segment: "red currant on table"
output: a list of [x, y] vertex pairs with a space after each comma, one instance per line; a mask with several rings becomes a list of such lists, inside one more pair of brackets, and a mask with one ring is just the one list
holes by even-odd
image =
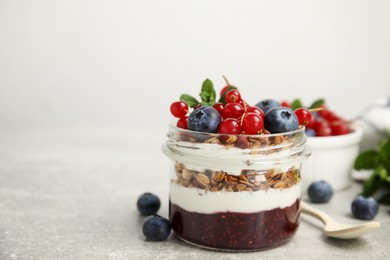
[[226, 102], [229, 103], [239, 103], [241, 100], [241, 96], [239, 92], [240, 91], [238, 91], [234, 89], [233, 89], [231, 90], [230, 90], [226, 93], [225, 98]]
[[188, 129], [188, 117], [182, 117], [184, 118], [180, 118], [177, 123], [177, 127], [184, 129]]
[[187, 114], [188, 110], [188, 105], [186, 102], [182, 101], [176, 101], [171, 104], [170, 109], [172, 115], [178, 118], [182, 118]]
[[244, 109], [240, 104], [236, 103], [227, 103], [224, 108], [223, 117], [224, 118], [239, 118], [243, 115], [244, 111]]
[[298, 119], [299, 123], [299, 125], [307, 125], [310, 121], [312, 117], [311, 112], [308, 110], [304, 108], [299, 108], [294, 111]]
[[223, 120], [219, 127], [219, 131], [217, 131], [221, 134], [241, 134], [242, 130], [242, 128], [238, 120], [233, 118], [228, 118], [228, 119]]
[[246, 114], [242, 120], [242, 125], [243, 131], [247, 134], [251, 135], [255, 134], [259, 134], [260, 132], [264, 127], [264, 123], [262, 119], [258, 114], [251, 112], [250, 112]]

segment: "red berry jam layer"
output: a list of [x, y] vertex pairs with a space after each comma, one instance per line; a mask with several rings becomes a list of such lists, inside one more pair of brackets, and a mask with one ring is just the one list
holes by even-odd
[[288, 242], [295, 233], [299, 225], [300, 209], [300, 199], [297, 199], [292, 205], [282, 209], [278, 208], [252, 213], [223, 212], [208, 214], [194, 212], [190, 212], [170, 202], [170, 219], [172, 228], [178, 237], [184, 240], [197, 245], [213, 249], [241, 251], [258, 250], [271, 248]]

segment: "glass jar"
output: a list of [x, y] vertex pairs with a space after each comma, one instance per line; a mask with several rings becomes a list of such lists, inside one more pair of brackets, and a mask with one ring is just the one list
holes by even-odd
[[290, 132], [279, 134], [241, 135], [223, 135], [197, 132], [181, 129], [171, 125], [169, 129], [168, 140], [163, 146], [163, 152], [173, 161], [171, 173], [169, 205], [169, 216], [172, 228], [177, 237], [191, 244], [212, 249], [231, 251], [247, 251], [260, 250], [274, 247], [287, 243], [296, 232], [299, 225], [300, 217], [301, 185], [301, 164], [310, 154], [305, 145], [306, 139], [303, 128]]

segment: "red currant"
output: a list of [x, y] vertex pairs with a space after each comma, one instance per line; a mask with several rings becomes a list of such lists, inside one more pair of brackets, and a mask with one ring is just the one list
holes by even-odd
[[332, 134], [335, 135], [342, 135], [350, 133], [350, 129], [347, 122], [343, 120], [337, 120], [330, 123], [330, 125], [332, 130]]
[[244, 109], [240, 104], [236, 103], [227, 103], [224, 108], [223, 118], [240, 118], [243, 114], [244, 113]]
[[252, 112], [258, 114], [264, 121], [265, 114], [262, 109], [259, 108], [255, 106], [248, 106], [247, 108], [247, 112]]
[[243, 131], [247, 134], [251, 135], [255, 134], [259, 134], [260, 132], [264, 127], [264, 123], [262, 119], [258, 114], [251, 112], [250, 112], [246, 114], [245, 115], [242, 121], [242, 125]]
[[224, 110], [224, 104], [219, 102], [217, 104], [216, 102], [213, 106], [219, 113], [222, 117]]
[[284, 100], [285, 101], [281, 101], [281, 106], [289, 108], [291, 108], [291, 106], [289, 102]]
[[184, 118], [180, 118], [177, 123], [177, 127], [184, 129], [188, 129], [188, 117], [182, 117]]
[[217, 131], [221, 134], [239, 134], [242, 132], [242, 128], [238, 120], [233, 118], [228, 118], [221, 122], [220, 126], [219, 127], [219, 131]]
[[172, 115], [178, 118], [182, 118], [187, 114], [188, 110], [188, 105], [186, 102], [182, 101], [176, 101], [171, 104], [170, 109]]
[[227, 85], [223, 87], [220, 92], [220, 96], [223, 96], [224, 92], [225, 93], [229, 87], [229, 85]]
[[238, 91], [234, 89], [233, 89], [231, 90], [230, 90], [226, 93], [225, 98], [226, 102], [229, 103], [239, 103], [241, 100], [241, 96], [239, 92], [240, 91]]
[[312, 117], [311, 112], [308, 110], [304, 108], [299, 108], [294, 111], [298, 119], [299, 123], [299, 125], [303, 125], [306, 126], [310, 121]]
[[314, 129], [317, 121], [315, 116], [312, 115], [311, 120], [307, 123], [306, 128], [309, 128]]
[[331, 136], [332, 134], [332, 130], [328, 122], [324, 120], [319, 120], [318, 122], [317, 120], [315, 127], [316, 135], [319, 136]]

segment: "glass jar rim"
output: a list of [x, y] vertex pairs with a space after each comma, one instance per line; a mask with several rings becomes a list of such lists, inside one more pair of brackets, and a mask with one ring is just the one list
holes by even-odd
[[202, 135], [211, 137], [230, 136], [244, 137], [248, 138], [269, 137], [284, 136], [288, 135], [292, 135], [303, 132], [304, 134], [305, 128], [304, 126], [299, 126], [299, 128], [295, 130], [291, 131], [283, 132], [279, 133], [253, 134], [252, 135], [248, 134], [228, 134], [212, 133], [196, 131], [181, 128], [177, 127], [175, 123], [171, 122], [168, 127], [176, 132], [178, 132], [179, 131], [183, 133], [187, 133], [193, 135]]

